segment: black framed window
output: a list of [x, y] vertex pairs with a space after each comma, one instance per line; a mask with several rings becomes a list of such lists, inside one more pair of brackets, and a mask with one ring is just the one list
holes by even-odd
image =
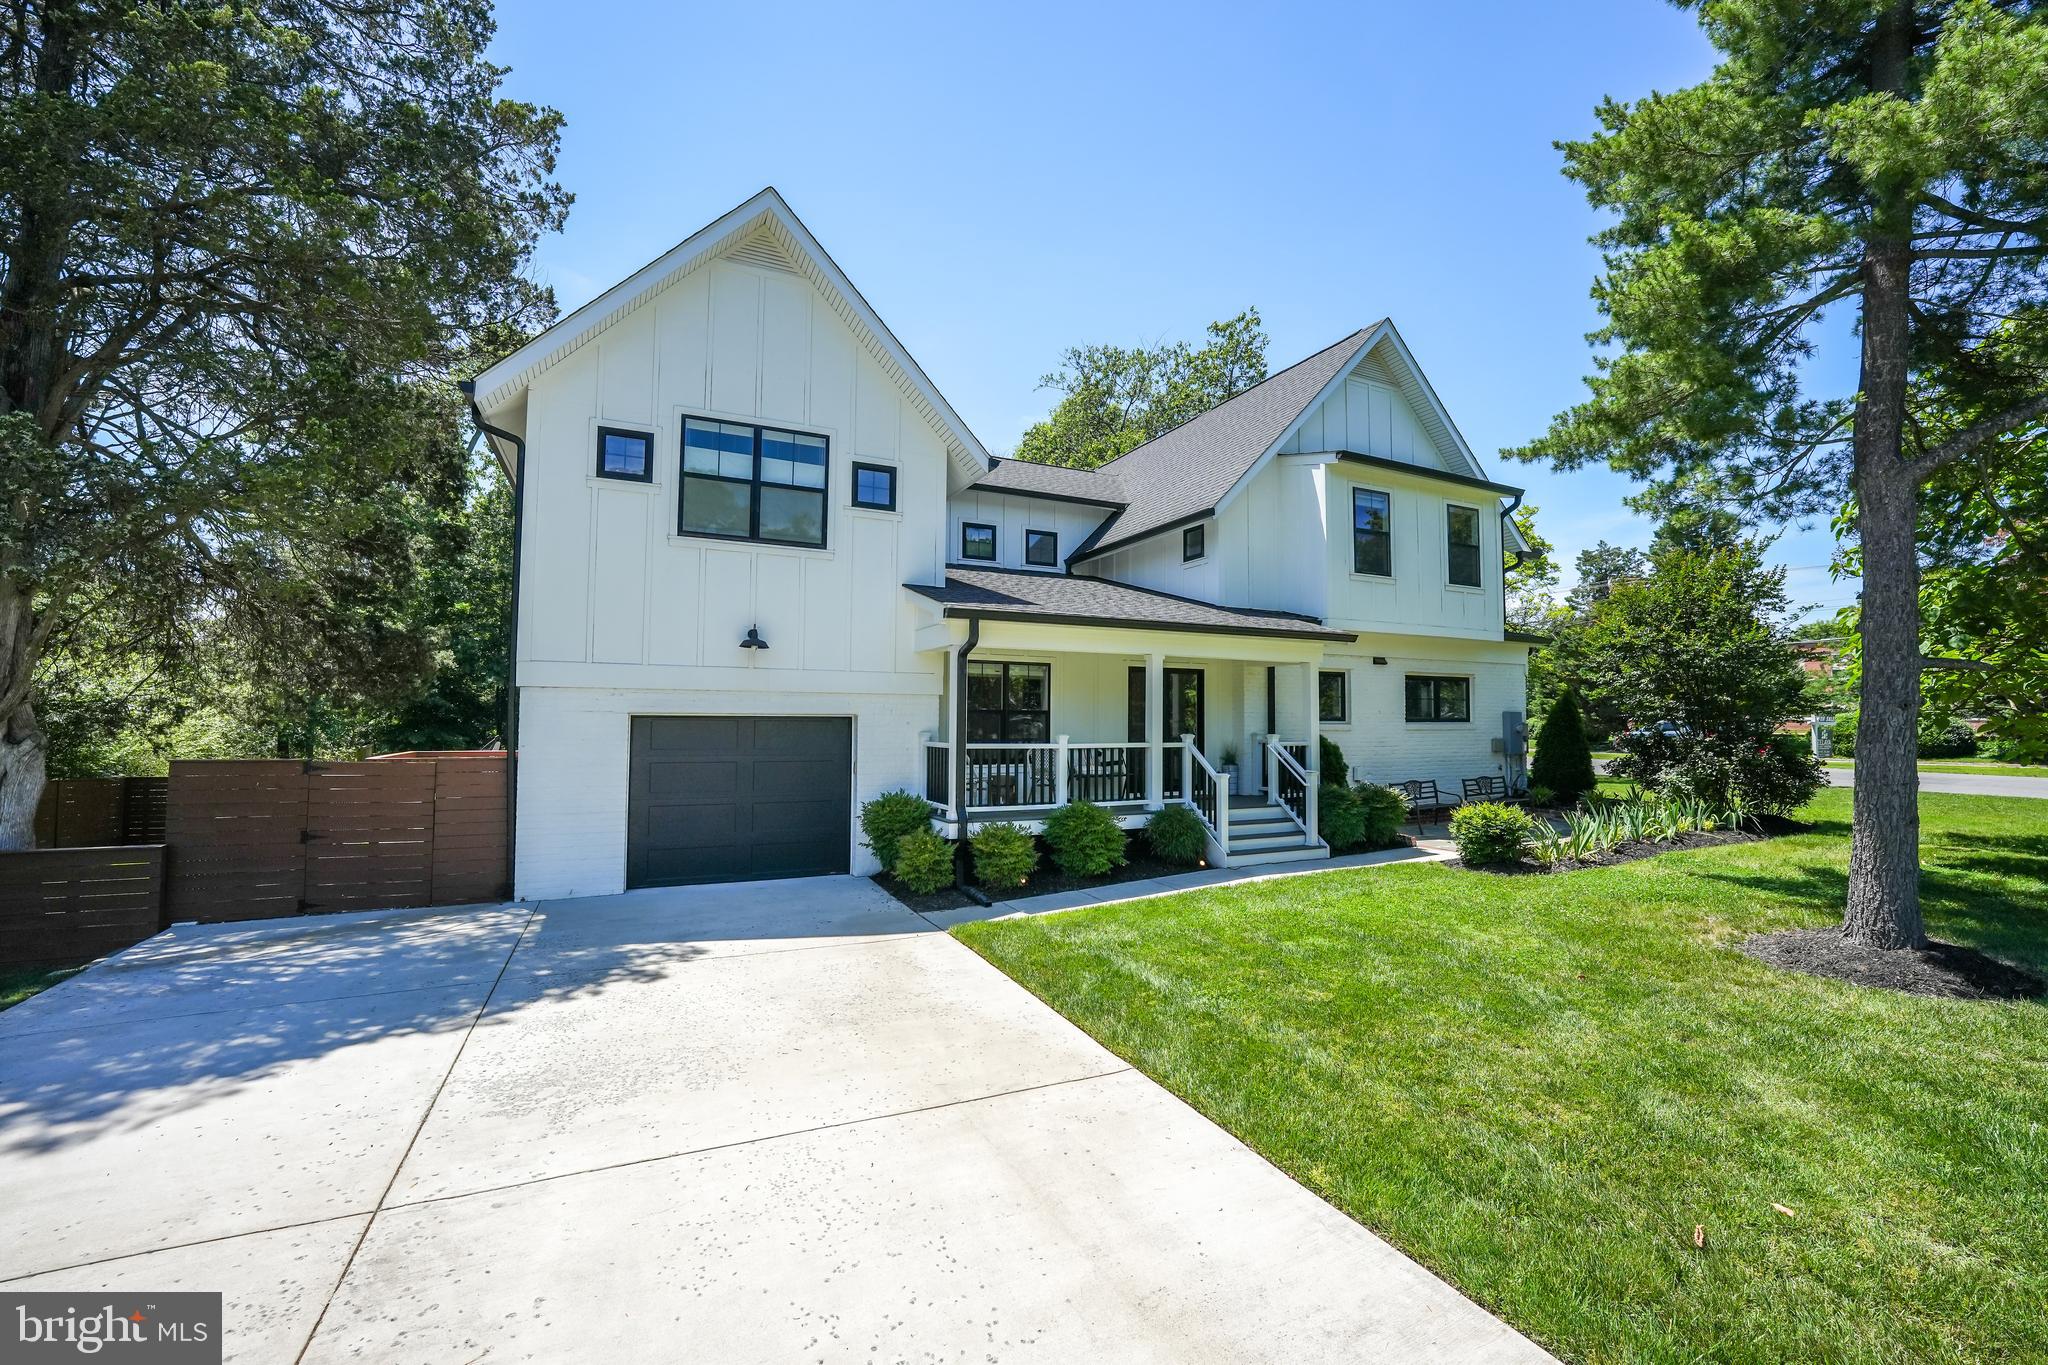
[[1344, 671], [1321, 671], [1318, 676], [1319, 720], [1325, 723], [1348, 723], [1348, 673]]
[[1190, 562], [1202, 558], [1205, 553], [1205, 526], [1199, 524], [1183, 529], [1183, 562]]
[[1026, 530], [1025, 535], [1025, 563], [1035, 566], [1056, 566], [1058, 562], [1057, 536], [1055, 532], [1040, 530]]
[[1449, 548], [1448, 561], [1448, 581], [1455, 585], [1477, 587], [1481, 585], [1480, 514], [1478, 509], [1451, 504], [1447, 509], [1447, 524]]
[[1409, 675], [1405, 680], [1405, 718], [1412, 722], [1466, 722], [1470, 720], [1470, 679], [1461, 677]]
[[1039, 663], [968, 661], [968, 716], [967, 737], [970, 742], [1044, 742], [1050, 739], [1050, 665]]
[[852, 501], [854, 506], [866, 509], [892, 511], [896, 510], [896, 471], [894, 467], [856, 462], [852, 467], [853, 486]]
[[1356, 573], [1380, 576], [1392, 576], [1390, 514], [1390, 499], [1387, 493], [1361, 488], [1353, 488], [1354, 529], [1353, 534], [1353, 568]]
[[992, 524], [962, 523], [961, 555], [962, 561], [994, 561], [997, 557], [996, 529]]
[[826, 493], [829, 447], [826, 437], [776, 428], [685, 417], [678, 526], [680, 533], [815, 547], [823, 547], [826, 539]]
[[597, 431], [596, 474], [600, 477], [646, 482], [651, 480], [653, 470], [652, 433], [600, 426]]

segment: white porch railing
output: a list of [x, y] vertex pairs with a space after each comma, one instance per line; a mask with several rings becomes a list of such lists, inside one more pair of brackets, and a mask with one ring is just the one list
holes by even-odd
[[1183, 735], [1181, 745], [1185, 799], [1207, 826], [1216, 842], [1218, 854], [1227, 857], [1229, 849], [1230, 799], [1230, 777], [1210, 765], [1191, 735]]
[[1307, 768], [1294, 757], [1293, 749], [1297, 746], [1283, 742], [1270, 742], [1265, 745], [1266, 769], [1265, 779], [1268, 799], [1280, 806], [1313, 843], [1317, 836], [1319, 784], [1317, 772]]
[[[971, 813], [1056, 807], [1077, 798], [1105, 805], [1145, 802], [1151, 746], [1143, 742], [1076, 743], [1064, 736], [1048, 742], [970, 742], [966, 746], [965, 807]], [[945, 809], [951, 810], [952, 749], [945, 741], [926, 741], [925, 797]], [[1174, 741], [1160, 745], [1164, 796], [1179, 801], [1184, 790], [1182, 766], [1176, 753], [1183, 745]]]

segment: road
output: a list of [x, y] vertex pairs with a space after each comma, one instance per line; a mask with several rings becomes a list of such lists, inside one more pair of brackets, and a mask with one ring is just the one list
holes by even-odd
[[[1967, 774], [1922, 772], [1918, 780], [1921, 792], [2039, 798], [2048, 800], [2048, 778], [2023, 777], [1988, 774]], [[1829, 782], [1836, 787], [1854, 787], [1854, 768], [1831, 768], [1827, 770]]]

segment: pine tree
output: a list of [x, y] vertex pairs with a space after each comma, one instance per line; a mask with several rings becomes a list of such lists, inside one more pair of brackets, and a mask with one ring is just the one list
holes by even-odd
[[1530, 775], [1531, 785], [1550, 789], [1560, 803], [1569, 804], [1597, 786], [1590, 744], [1586, 736], [1581, 709], [1575, 689], [1567, 685], [1551, 707], [1539, 729]]

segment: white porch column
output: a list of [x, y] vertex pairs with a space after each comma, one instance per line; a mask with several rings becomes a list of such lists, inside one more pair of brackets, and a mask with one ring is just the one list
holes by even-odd
[[1164, 732], [1163, 653], [1149, 653], [1145, 659], [1145, 725], [1144, 734], [1147, 751], [1145, 800], [1148, 809], [1158, 810], [1163, 806], [1163, 738]]
[[1056, 737], [1054, 753], [1055, 770], [1054, 775], [1055, 791], [1054, 806], [1065, 806], [1069, 798], [1069, 736], [1062, 734]]

